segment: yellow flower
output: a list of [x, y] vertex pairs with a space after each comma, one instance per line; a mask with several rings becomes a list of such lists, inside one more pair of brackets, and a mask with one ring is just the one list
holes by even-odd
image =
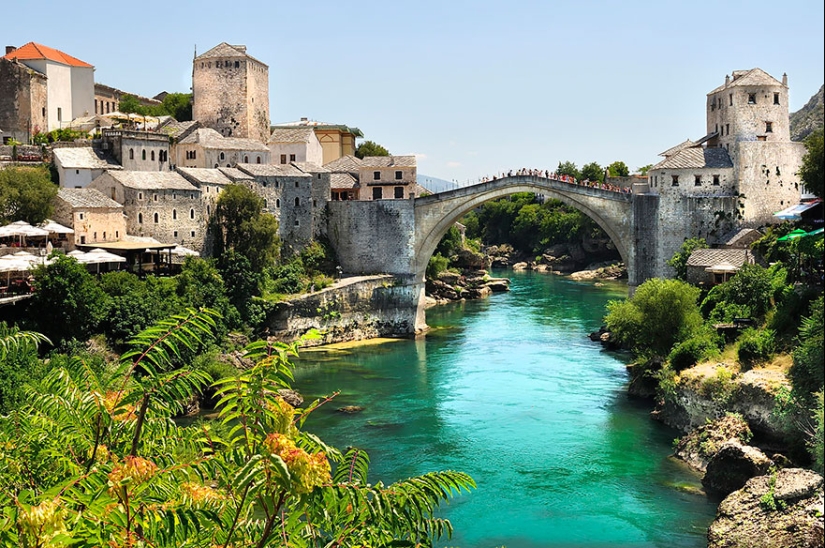
[[127, 456], [122, 463], [115, 466], [108, 476], [110, 488], [110, 492], [114, 494], [119, 492], [120, 488], [125, 484], [138, 485], [147, 481], [157, 472], [158, 467], [153, 462], [143, 458], [134, 456]]
[[315, 487], [331, 481], [330, 466], [324, 452], [310, 454], [295, 445], [294, 441], [281, 434], [275, 433], [267, 436], [264, 442], [265, 447], [269, 450], [271, 454], [279, 456], [286, 464], [292, 478], [293, 487], [296, 494], [310, 493]]
[[64, 517], [59, 498], [55, 498], [51, 500], [46, 500], [37, 505], [26, 509], [22, 509], [18, 518], [18, 522], [22, 530], [36, 540], [33, 544], [38, 545], [44, 544], [48, 545], [51, 538], [56, 535], [65, 531]]

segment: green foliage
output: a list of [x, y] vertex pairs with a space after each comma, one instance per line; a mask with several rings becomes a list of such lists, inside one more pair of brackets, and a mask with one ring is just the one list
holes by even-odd
[[[742, 317], [763, 318], [770, 308], [775, 292], [784, 286], [784, 272], [780, 269], [765, 269], [758, 265], [744, 265], [733, 277], [726, 282], [713, 287], [701, 304], [701, 312], [707, 317], [719, 318], [727, 316], [725, 310], [729, 310], [732, 305], [737, 305]], [[716, 306], [724, 306], [723, 312], [715, 311]]]
[[43, 342], [49, 342], [46, 337], [36, 332], [22, 331], [15, 327], [10, 327], [4, 322], [0, 322], [0, 415], [8, 413], [20, 407], [26, 400], [24, 388], [28, 383], [38, 380], [46, 373], [46, 367], [38, 360], [37, 353], [38, 345]]
[[800, 399], [810, 405], [816, 393], [822, 392], [825, 387], [825, 374], [822, 369], [825, 362], [825, 355], [823, 351], [825, 344], [825, 320], [823, 320], [823, 297], [821, 296], [810, 305], [810, 316], [803, 319], [799, 334], [799, 345], [793, 353], [793, 364], [789, 372], [794, 391]]
[[149, 113], [148, 108], [141, 103], [135, 96], [128, 94], [124, 94], [120, 99], [118, 109], [121, 113], [128, 114], [148, 115]]
[[227, 250], [232, 250], [248, 259], [253, 270], [260, 273], [280, 255], [280, 240], [278, 236], [278, 223], [274, 216], [262, 212], [264, 201], [249, 189], [240, 185], [228, 185], [218, 198], [213, 221], [213, 229], [215, 233], [218, 258]]
[[629, 176], [630, 172], [628, 166], [622, 161], [615, 161], [608, 166], [608, 172], [611, 177], [625, 177]]
[[462, 247], [463, 243], [460, 231], [457, 226], [452, 225], [447, 232], [442, 238], [437, 247], [435, 252], [445, 257], [450, 257], [458, 252]]
[[702, 381], [700, 392], [703, 396], [715, 402], [727, 404], [732, 398], [737, 386], [733, 379], [733, 375], [732, 371], [723, 365], [719, 365], [716, 369], [715, 375], [707, 377]]
[[586, 179], [592, 182], [604, 182], [604, 168], [596, 162], [591, 162], [584, 165], [581, 170], [581, 175], [582, 179]]
[[807, 150], [802, 163], [799, 173], [800, 178], [810, 192], [821, 198], [824, 196], [825, 178], [825, 148], [823, 145], [823, 129], [820, 128], [806, 138], [805, 143]]
[[566, 161], [564, 162], [560, 162], [556, 170], [556, 175], [566, 175], [570, 177], [573, 177], [578, 180], [582, 178], [581, 173], [574, 162]]
[[261, 273], [254, 271], [248, 258], [230, 249], [221, 256], [218, 265], [221, 276], [224, 281], [227, 297], [231, 305], [237, 309], [243, 321], [248, 323], [253, 310], [250, 306], [253, 301], [253, 297], [259, 296], [262, 277]]
[[109, 299], [86, 268], [73, 258], [58, 254], [51, 264], [37, 267], [34, 272], [34, 291], [29, 308], [31, 323], [56, 344], [72, 339], [84, 341], [97, 331], [109, 308]]
[[296, 294], [302, 292], [306, 286], [304, 269], [299, 259], [291, 261], [270, 270], [268, 288], [269, 291], [281, 294]]
[[758, 364], [769, 360], [775, 348], [775, 333], [769, 329], [762, 329], [748, 328], [742, 332], [738, 339], [737, 352], [737, 358], [742, 370], [747, 370]]
[[37, 133], [32, 136], [32, 144], [44, 145], [56, 142], [72, 142], [79, 139], [88, 138], [88, 135], [75, 129], [67, 128], [59, 128], [47, 133]]
[[306, 409], [294, 409], [277, 394], [292, 381], [290, 358], [296, 355], [297, 346], [261, 341], [249, 345], [245, 355], [255, 364], [242, 375], [228, 375], [212, 385], [218, 400], [218, 420], [183, 428], [171, 420], [189, 400], [208, 386], [208, 376], [200, 369], [174, 368], [176, 358], [201, 346], [215, 328], [215, 315], [209, 311], [191, 312], [165, 320], [141, 333], [115, 367], [98, 373], [78, 358], [60, 362], [31, 394], [28, 405], [0, 419], [0, 447], [4, 448], [0, 469], [0, 543], [11, 546], [153, 546], [157, 548], [217, 546], [430, 546], [453, 531], [450, 522], [433, 516], [440, 503], [475, 486], [468, 475], [451, 471], [429, 473], [387, 485], [369, 482], [369, 455], [356, 448], [343, 454], [302, 429], [305, 417], [325, 401], [311, 403]]
[[299, 252], [301, 263], [309, 276], [316, 276], [320, 274], [328, 275], [332, 275], [336, 273], [336, 267], [338, 263], [335, 252], [328, 240], [324, 238], [319, 240], [313, 240]]
[[219, 332], [223, 333], [225, 329], [237, 327], [240, 323], [239, 313], [228, 299], [224, 281], [214, 262], [211, 260], [198, 257], [187, 257], [180, 273], [177, 278], [177, 295], [184, 306], [195, 309], [206, 308], [216, 310], [223, 318], [223, 322], [219, 322]]
[[161, 107], [154, 112], [153, 115], [169, 115], [179, 122], [188, 121], [192, 120], [192, 93], [169, 93], [163, 98]]
[[676, 278], [685, 281], [687, 278], [687, 262], [692, 252], [698, 249], [704, 249], [708, 248], [707, 241], [703, 238], [689, 238], [684, 241], [679, 251], [674, 254], [672, 258], [667, 261], [668, 266], [674, 268]]
[[647, 175], [649, 171], [653, 166], [653, 164], [648, 164], [638, 168], [638, 172], [642, 175]]
[[449, 263], [449, 258], [442, 256], [439, 252], [430, 257], [426, 271], [426, 278], [433, 279], [437, 278], [439, 274], [447, 270]]
[[823, 392], [821, 391], [814, 395], [814, 407], [812, 411], [814, 426], [814, 430], [813, 435], [809, 441], [809, 448], [813, 464], [813, 469], [822, 476], [825, 468], [825, 409], [823, 406]]
[[669, 365], [677, 372], [690, 367], [702, 361], [718, 356], [720, 352], [720, 345], [725, 343], [712, 331], [706, 330], [701, 333], [682, 342], [673, 347], [668, 357]]
[[8, 167], [0, 170], [0, 225], [20, 220], [36, 225], [42, 222], [51, 216], [53, 209], [53, 201], [57, 194], [58, 187], [51, 180], [48, 169], [44, 167]]
[[354, 153], [357, 158], [362, 159], [365, 157], [380, 156], [390, 156], [390, 152], [384, 147], [372, 141], [367, 140], [358, 145]]
[[785, 510], [787, 504], [784, 500], [775, 498], [776, 470], [772, 468], [769, 483], [769, 489], [760, 499], [760, 505], [764, 510], [771, 511], [776, 511]]
[[184, 308], [176, 293], [177, 285], [174, 279], [151, 277], [142, 280], [135, 275], [124, 271], [117, 271], [102, 274], [99, 279], [99, 286], [109, 296], [108, 309], [99, 327], [111, 343], [119, 345], [162, 318], [170, 315]]
[[702, 321], [696, 302], [699, 295], [699, 289], [679, 280], [669, 280], [653, 278], [640, 285], [631, 299], [620, 301], [610, 301], [607, 306], [608, 313], [604, 320], [608, 329], [620, 342], [641, 355], [667, 356], [674, 345], [693, 336], [701, 325]]

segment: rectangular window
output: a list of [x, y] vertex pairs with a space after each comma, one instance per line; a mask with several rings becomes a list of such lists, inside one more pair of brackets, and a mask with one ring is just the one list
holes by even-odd
[[770, 121], [764, 123], [766, 123], [766, 130], [765, 128], [766, 133], [772, 133], [772, 122], [768, 122]]
[[286, 164], [287, 162], [286, 158], [287, 158], [286, 154], [281, 154], [280, 157], [280, 163], [282, 164]]
[[679, 186], [679, 176], [677, 175], [672, 175], [672, 186]]
[[754, 93], [749, 93], [748, 96], [748, 104], [756, 104], [756, 94]]
[[382, 199], [383, 190], [382, 187], [374, 187], [372, 190], [372, 196], [373, 200], [378, 200]]
[[62, 109], [63, 108], [59, 107], [57, 109], [57, 119], [58, 121], [62, 121]]
[[394, 187], [394, 198], [397, 199], [403, 199], [404, 189], [403, 187]]
[[177, 239], [178, 237], [178, 231], [173, 231], [173, 238]]
[[726, 135], [728, 135], [729, 137], [730, 133], [729, 124], [726, 124], [725, 129], [726, 127], [725, 131]]
[[713, 175], [713, 185], [715, 186], [719, 186], [720, 184], [720, 176], [718, 175]]
[[729, 103], [731, 107], [733, 104], [733, 94], [730, 94], [729, 97]]
[[780, 103], [780, 94], [778, 93], [774, 93], [774, 102], [773, 100], [774, 105], [779, 105]]
[[403, 175], [402, 171], [395, 171], [395, 179], [398, 180], [402, 180], [403, 176]]
[[379, 171], [374, 171], [373, 176], [373, 180], [381, 180], [381, 172]]
[[296, 155], [294, 154], [290, 154], [289, 157], [290, 162], [295, 162], [296, 160]]
[[702, 182], [701, 181], [701, 176], [699, 175], [695, 175], [694, 178], [694, 185], [697, 186], [701, 186]]

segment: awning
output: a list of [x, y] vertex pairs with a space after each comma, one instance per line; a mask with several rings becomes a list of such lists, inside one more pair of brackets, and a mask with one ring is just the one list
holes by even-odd
[[795, 229], [786, 235], [781, 237], [777, 238], [777, 241], [787, 241], [803, 237], [808, 235], [808, 232], [802, 229]]
[[774, 213], [774, 216], [784, 220], [801, 220], [802, 216], [802, 213], [820, 204], [823, 200], [817, 199], [812, 201], [799, 204], [792, 206], [778, 212]]
[[60, 224], [50, 219], [46, 219], [40, 226], [43, 230], [47, 230], [49, 233], [66, 234], [73, 234], [74, 230], [70, 228]]
[[706, 272], [723, 274], [726, 273], [733, 273], [738, 272], [741, 268], [727, 262], [723, 262], [706, 268], [705, 269]]

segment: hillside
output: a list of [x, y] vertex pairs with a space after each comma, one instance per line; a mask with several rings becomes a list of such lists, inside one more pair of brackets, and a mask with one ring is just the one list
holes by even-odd
[[790, 115], [790, 132], [792, 141], [802, 141], [811, 133], [817, 129], [822, 128], [825, 123], [822, 118], [825, 116], [825, 107], [823, 103], [823, 86], [808, 102], [804, 107]]

